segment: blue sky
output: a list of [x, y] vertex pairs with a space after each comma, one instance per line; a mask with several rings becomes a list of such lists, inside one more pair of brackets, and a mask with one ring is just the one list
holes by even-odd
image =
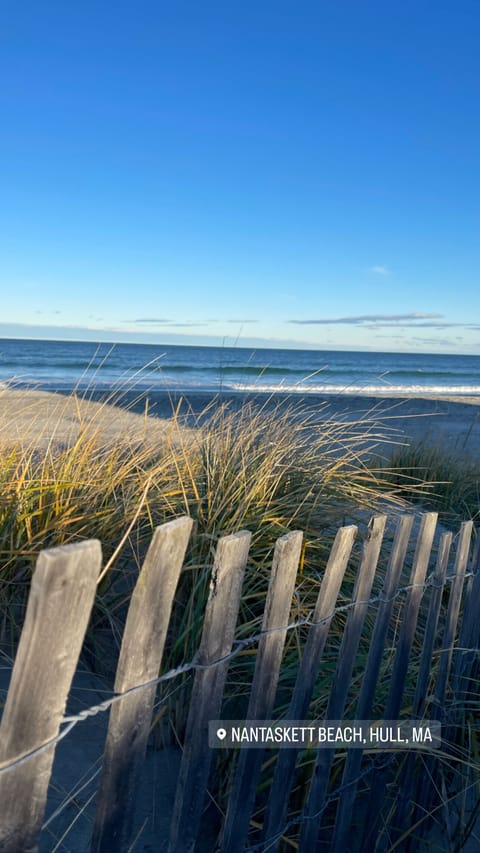
[[0, 231], [1, 336], [201, 343], [238, 342], [248, 345], [480, 352], [480, 97], [480, 6], [477, 0], [395, 2], [246, 0], [151, 2], [38, 2], [5, 0], [0, 9], [0, 184], [2, 188]]

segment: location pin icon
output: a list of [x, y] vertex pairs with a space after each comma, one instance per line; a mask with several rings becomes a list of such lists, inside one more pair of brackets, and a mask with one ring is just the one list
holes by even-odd
[[223, 741], [227, 734], [226, 730], [223, 728], [218, 728], [216, 733], [219, 740]]

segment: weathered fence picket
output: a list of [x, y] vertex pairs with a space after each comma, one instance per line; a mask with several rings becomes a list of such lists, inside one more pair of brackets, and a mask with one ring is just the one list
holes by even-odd
[[[399, 717], [410, 655], [414, 640], [420, 603], [424, 592], [424, 584], [429, 562], [437, 520], [437, 513], [426, 513], [422, 517], [414, 556], [409, 589], [405, 601], [393, 665], [391, 680], [384, 714], [385, 720], [395, 720]], [[376, 836], [385, 794], [388, 768], [376, 772], [372, 782], [366, 815], [362, 851], [369, 853]]]
[[228, 656], [232, 648], [251, 536], [249, 532], [243, 531], [220, 539], [217, 547], [197, 664], [200, 668], [196, 672], [191, 698], [182, 759], [172, 820], [169, 849], [170, 853], [192, 853], [198, 837], [208, 778], [213, 756], [208, 746], [208, 721], [219, 717], [228, 661], [221, 661]]
[[435, 570], [432, 582], [432, 589], [425, 632], [423, 642], [423, 647], [413, 705], [413, 716], [421, 718], [425, 713], [431, 669], [432, 659], [437, 632], [443, 590], [445, 586], [448, 563], [452, 542], [452, 533], [448, 532], [441, 535]]
[[[262, 627], [264, 635], [259, 642], [257, 657], [247, 714], [247, 720], [264, 720], [270, 717], [273, 710], [286, 632], [277, 630], [287, 625], [299, 563], [303, 536], [301, 532], [294, 532], [279, 539], [276, 544]], [[262, 749], [248, 750], [243, 749], [240, 753], [226, 816], [221, 848], [224, 853], [242, 853], [248, 835], [249, 821], [254, 801], [263, 754]]]
[[[432, 660], [440, 613], [442, 595], [446, 579], [446, 575], [452, 540], [452, 534], [449, 532], [442, 534], [439, 545], [436, 564], [432, 582], [432, 587], [418, 676], [412, 707], [412, 718], [421, 720], [424, 716], [427, 708], [428, 689], [430, 681]], [[406, 826], [414, 777], [415, 757], [411, 752], [406, 758], [402, 781], [399, 790], [397, 809], [391, 832], [391, 839], [397, 842]]]
[[454, 569], [454, 575], [451, 588], [441, 651], [439, 671], [437, 677], [434, 699], [434, 707], [432, 711], [432, 718], [439, 719], [441, 718], [446, 688], [453, 654], [454, 642], [460, 610], [460, 606], [469, 552], [470, 543], [473, 527], [473, 521], [462, 522], [456, 553]]
[[476, 650], [479, 644], [480, 634], [479, 604], [480, 600], [480, 536], [477, 536], [471, 562], [471, 574], [466, 584], [464, 611], [460, 631], [458, 646], [456, 650], [451, 680], [452, 688], [458, 697], [467, 692], [470, 675], [476, 659]]
[[[467, 564], [468, 562], [470, 542], [473, 529], [472, 521], [462, 522], [459, 534], [455, 557], [454, 573], [452, 581], [440, 654], [440, 659], [430, 716], [431, 720], [442, 720], [445, 716], [445, 698], [453, 651]], [[413, 818], [415, 825], [419, 820], [421, 814], [428, 814], [427, 806], [431, 799], [434, 759], [428, 756], [425, 760], [425, 773], [419, 785], [419, 793], [416, 800], [417, 804]], [[413, 851], [415, 846], [412, 838], [410, 845]], [[421, 826], [421, 832], [426, 827]]]
[[[10, 685], [0, 727], [0, 768], [46, 744], [57, 736], [91, 612], [101, 565], [101, 546], [97, 540], [41, 551], [33, 575], [24, 625], [12, 673]], [[44, 813], [55, 749], [53, 744], [18, 766], [0, 774], [0, 850], [6, 853], [34, 853]]]
[[[119, 695], [138, 685], [148, 683], [158, 676], [174, 597], [193, 523], [190, 518], [185, 517], [166, 523], [156, 529], [133, 593], [128, 612], [117, 669], [114, 689]], [[130, 840], [136, 791], [147, 744], [156, 689], [154, 685], [126, 697], [111, 708], [92, 844], [92, 853], [109, 853], [113, 850], [125, 850]]]
[[[320, 589], [307, 640], [301, 661], [287, 718], [293, 720], [303, 720], [306, 716], [311, 700], [338, 595], [350, 555], [357, 530], [357, 526], [351, 525], [338, 531], [329, 557]], [[264, 835], [266, 839], [275, 838], [281, 831], [294, 775], [297, 756], [297, 749], [280, 750], [270, 793], [265, 824]], [[269, 850], [277, 850], [278, 842], [269, 843]]]
[[[338, 608], [338, 599], [358, 528], [352, 525], [338, 530], [325, 567], [313, 614], [289, 622], [302, 543], [300, 530], [286, 535], [276, 541], [260, 631], [246, 642], [258, 645], [246, 719], [260, 721], [273, 718], [287, 632], [303, 622], [308, 630], [286, 719], [307, 720], [333, 618], [337, 609], [348, 609], [324, 718], [332, 721], [343, 719], [368, 609], [375, 603], [377, 611], [354, 715], [358, 721], [370, 719], [387, 644], [397, 637], [382, 716], [393, 721], [408, 703], [413, 719], [443, 719], [453, 739], [456, 708], [478, 700], [478, 686], [471, 680], [476, 672], [479, 642], [480, 541], [469, 563], [472, 522], [462, 524], [458, 538], [452, 575], [448, 570], [453, 535], [442, 533], [436, 552], [435, 572], [427, 578], [436, 524], [435, 512], [421, 515], [408, 583], [401, 587], [415, 517], [400, 516], [387, 556], [384, 534], [387, 516], [372, 518], [365, 537], [351, 601]], [[94, 599], [101, 558], [100, 542], [93, 541], [41, 552], [34, 572], [25, 620], [0, 727], [0, 852], [36, 853], [58, 733]], [[418, 763], [413, 752], [396, 768], [398, 795], [385, 832], [380, 820], [391, 763], [371, 773], [361, 748], [347, 749], [340, 783], [337, 763], [343, 758], [332, 749], [318, 750], [302, 811], [293, 805], [294, 817], [288, 815], [300, 748], [278, 750], [270, 789], [256, 798], [264, 750], [241, 749], [215, 848], [223, 853], [243, 853], [251, 842], [259, 853], [277, 852], [287, 827], [299, 826], [287, 840], [303, 853], [326, 849], [334, 853], [392, 848], [415, 851], [434, 798], [429, 779], [436, 768], [434, 754], [423, 756], [424, 778], [418, 778]], [[135, 802], [151, 724], [154, 699], [177, 586], [193, 523], [185, 517], [157, 527], [135, 587], [127, 615], [112, 699], [91, 711], [111, 709], [91, 847], [92, 853], [125, 853], [136, 850], [130, 839]], [[210, 771], [217, 753], [208, 746], [208, 720], [220, 719], [226, 676], [232, 658], [242, 650], [242, 643], [232, 652], [251, 534], [245, 531], [218, 539], [199, 649], [193, 661], [166, 677], [191, 668], [194, 675], [180, 770], [170, 825], [169, 853], [195, 853], [199, 839]], [[334, 827], [322, 828], [322, 818], [333, 791], [338, 797]], [[388, 562], [380, 595], [370, 598], [381, 554]], [[407, 680], [414, 645], [421, 648], [415, 689]], [[438, 667], [432, 671], [437, 635], [441, 636]], [[359, 779], [364, 779], [359, 810], [355, 810]], [[347, 840], [354, 822], [356, 842]]]
[[[364, 676], [356, 709], [356, 720], [368, 720], [370, 716], [373, 700], [395, 596], [406, 555], [413, 523], [413, 516], [405, 515], [399, 519], [392, 548], [374, 628]], [[352, 810], [357, 788], [356, 778], [358, 777], [361, 765], [363, 750], [361, 748], [349, 750], [345, 764], [342, 780], [343, 791], [338, 802], [336, 819], [332, 842], [332, 853], [343, 853], [347, 847], [347, 841], [352, 815]], [[308, 818], [312, 813], [312, 819], [306, 822], [302, 840], [303, 844], [311, 842], [313, 850], [318, 835], [321, 816], [314, 817], [313, 805], [307, 801], [305, 813]]]
[[[326, 720], [338, 720], [342, 718], [355, 659], [368, 606], [367, 602], [370, 596], [385, 528], [386, 516], [379, 516], [372, 519], [369, 525], [363, 549], [362, 558], [356, 579], [353, 594], [355, 604], [348, 616], [338, 657], [337, 667], [326, 713]], [[320, 750], [318, 754], [316, 772], [324, 782], [324, 795], [328, 782], [328, 777], [334, 754], [334, 750]], [[288, 802], [288, 792], [281, 792], [278, 804], [282, 803], [283, 807], [282, 813], [277, 815], [277, 827], [280, 828], [285, 819]], [[271, 816], [271, 823], [266, 830], [266, 838], [274, 836], [275, 830]], [[323, 805], [322, 792], [319, 791], [320, 810]], [[270, 846], [272, 850], [278, 849], [278, 840]]]

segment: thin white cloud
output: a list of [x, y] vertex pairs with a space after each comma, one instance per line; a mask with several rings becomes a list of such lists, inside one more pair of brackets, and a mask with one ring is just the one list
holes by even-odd
[[207, 326], [210, 325], [206, 322], [197, 322], [193, 321], [179, 322], [173, 322], [173, 321], [168, 324], [169, 327], [192, 327]]
[[190, 321], [178, 322], [165, 318], [149, 317], [145, 317], [132, 320], [124, 320], [121, 322], [133, 325], [137, 324], [172, 327], [181, 327], [204, 326], [208, 324], [205, 322]]
[[457, 328], [465, 328], [472, 331], [480, 331], [480, 325], [472, 325], [461, 322], [440, 322], [436, 321], [428, 322], [411, 322], [384, 322], [367, 325], [364, 328], [373, 329], [389, 327], [404, 328], [413, 328], [417, 329], [422, 328], [438, 329]]
[[300, 320], [288, 320], [287, 322], [300, 325], [317, 325], [340, 324], [356, 324], [361, 325], [369, 323], [392, 323], [396, 325], [403, 321], [432, 320], [442, 318], [443, 314], [433, 313], [425, 313], [412, 312], [400, 314], [373, 314], [357, 315], [335, 318], [327, 318]]
[[375, 274], [377, 275], [386, 276], [390, 274], [390, 270], [384, 265], [375, 265], [371, 267], [370, 268], [370, 272]]
[[142, 318], [137, 318], [133, 320], [124, 320], [123, 322], [129, 323], [148, 324], [169, 324], [171, 321], [165, 318], [151, 317], [140, 317]]
[[453, 338], [435, 338], [416, 336], [412, 336], [411, 341], [420, 343], [425, 344], [429, 344], [443, 346], [447, 346], [451, 347], [455, 346], [455, 342]]

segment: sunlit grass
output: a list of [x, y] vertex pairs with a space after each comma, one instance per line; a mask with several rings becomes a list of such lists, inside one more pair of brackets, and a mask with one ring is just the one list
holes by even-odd
[[[0, 627], [12, 649], [21, 624], [32, 570], [40, 549], [96, 537], [102, 541], [104, 560], [93, 617], [86, 644], [91, 664], [106, 669], [114, 666], [130, 591], [156, 525], [179, 515], [189, 514], [196, 523], [176, 598], [165, 665], [190, 660], [198, 646], [217, 537], [246, 528], [252, 531], [252, 542], [241, 608], [240, 632], [245, 634], [260, 623], [275, 540], [294, 528], [304, 530], [305, 538], [298, 585], [298, 613], [305, 616], [318, 594], [319, 580], [337, 525], [389, 499], [396, 500], [397, 486], [389, 490], [367, 463], [369, 451], [377, 435], [375, 422], [342, 423], [322, 412], [322, 421], [302, 406], [246, 403], [232, 408], [217, 401], [195, 418], [186, 403], [172, 410], [172, 417], [162, 422], [150, 417], [136, 416], [134, 431], [129, 421], [125, 430], [119, 428], [124, 411], [115, 405], [122, 391], [106, 403], [82, 405], [83, 400], [58, 396], [49, 427], [27, 418], [24, 433], [12, 437], [6, 428], [0, 434]], [[67, 411], [71, 429], [66, 437], [63, 429]]]
[[[59, 428], [41, 436], [31, 423], [25, 433], [14, 438], [4, 430], [0, 435], [0, 631], [13, 650], [21, 624], [33, 566], [40, 549], [96, 537], [102, 541], [104, 564], [86, 645], [90, 664], [112, 676], [130, 592], [156, 525], [187, 513], [196, 521], [175, 601], [164, 662], [164, 669], [192, 659], [198, 647], [217, 537], [247, 528], [253, 535], [241, 605], [238, 636], [248, 636], [260, 628], [275, 540], [285, 532], [300, 528], [304, 533], [304, 542], [293, 611], [300, 619], [312, 612], [335, 531], [342, 522], [360, 520], [360, 532], [340, 595], [350, 595], [362, 547], [362, 527], [371, 512], [388, 504], [403, 508], [407, 499], [467, 517], [478, 513], [478, 479], [475, 466], [452, 460], [425, 446], [393, 449], [389, 462], [379, 468], [372, 463], [372, 446], [386, 441], [373, 418], [346, 423], [329, 416], [327, 407], [318, 418], [303, 406], [246, 403], [230, 408], [218, 401], [195, 419], [185, 404], [161, 425], [145, 415], [135, 432], [105, 430], [107, 420], [121, 418], [123, 412], [108, 402], [90, 409], [79, 405], [71, 439], [65, 442], [60, 429], [63, 408], [59, 399]], [[334, 618], [311, 710], [312, 717], [325, 712], [345, 622], [342, 616]], [[226, 689], [226, 704], [237, 711], [246, 705], [256, 655], [247, 649], [230, 669]], [[307, 630], [299, 629], [288, 633], [279, 686], [278, 715], [287, 707]], [[181, 739], [187, 711], [190, 681], [186, 676], [157, 716], [169, 720], [170, 735]], [[368, 612], [346, 710], [353, 714], [368, 652], [375, 611]], [[414, 649], [408, 683], [414, 686], [421, 647]], [[300, 776], [306, 786], [314, 758], [303, 761]], [[267, 790], [271, 773], [267, 764], [261, 782]], [[385, 565], [381, 561], [376, 583], [379, 590]], [[333, 766], [339, 774], [341, 756]]]
[[[446, 450], [442, 447], [421, 442], [395, 447], [383, 469], [388, 490], [395, 484], [406, 499], [414, 503], [420, 503], [439, 512], [442, 521], [456, 525], [460, 520], [471, 519], [478, 523], [480, 516], [480, 462], [474, 458]], [[419, 483], [423, 485], [419, 491]]]
[[0, 600], [4, 621], [13, 587], [17, 604], [20, 582], [27, 582], [39, 550], [95, 536], [102, 540], [105, 562], [99, 589], [106, 589], [119, 570], [140, 561], [155, 525], [186, 512], [196, 520], [189, 570], [210, 559], [218, 536], [248, 527], [253, 533], [252, 562], [263, 562], [277, 536], [297, 526], [306, 531], [310, 551], [320, 547], [323, 533], [355, 507], [374, 506], [379, 496], [375, 474], [365, 466], [364, 425], [341, 424], [327, 419], [317, 425], [299, 409], [245, 406], [235, 411], [220, 403], [198, 417], [199, 427], [185, 428], [179, 411], [150, 437], [152, 419], [145, 418], [145, 431], [131, 436], [120, 431], [105, 437], [104, 417], [121, 418], [122, 412], [106, 403], [94, 409], [90, 417], [78, 406], [78, 422], [69, 443], [57, 438], [55, 428], [46, 442], [31, 423], [26, 434], [13, 440], [4, 430], [0, 437]]

